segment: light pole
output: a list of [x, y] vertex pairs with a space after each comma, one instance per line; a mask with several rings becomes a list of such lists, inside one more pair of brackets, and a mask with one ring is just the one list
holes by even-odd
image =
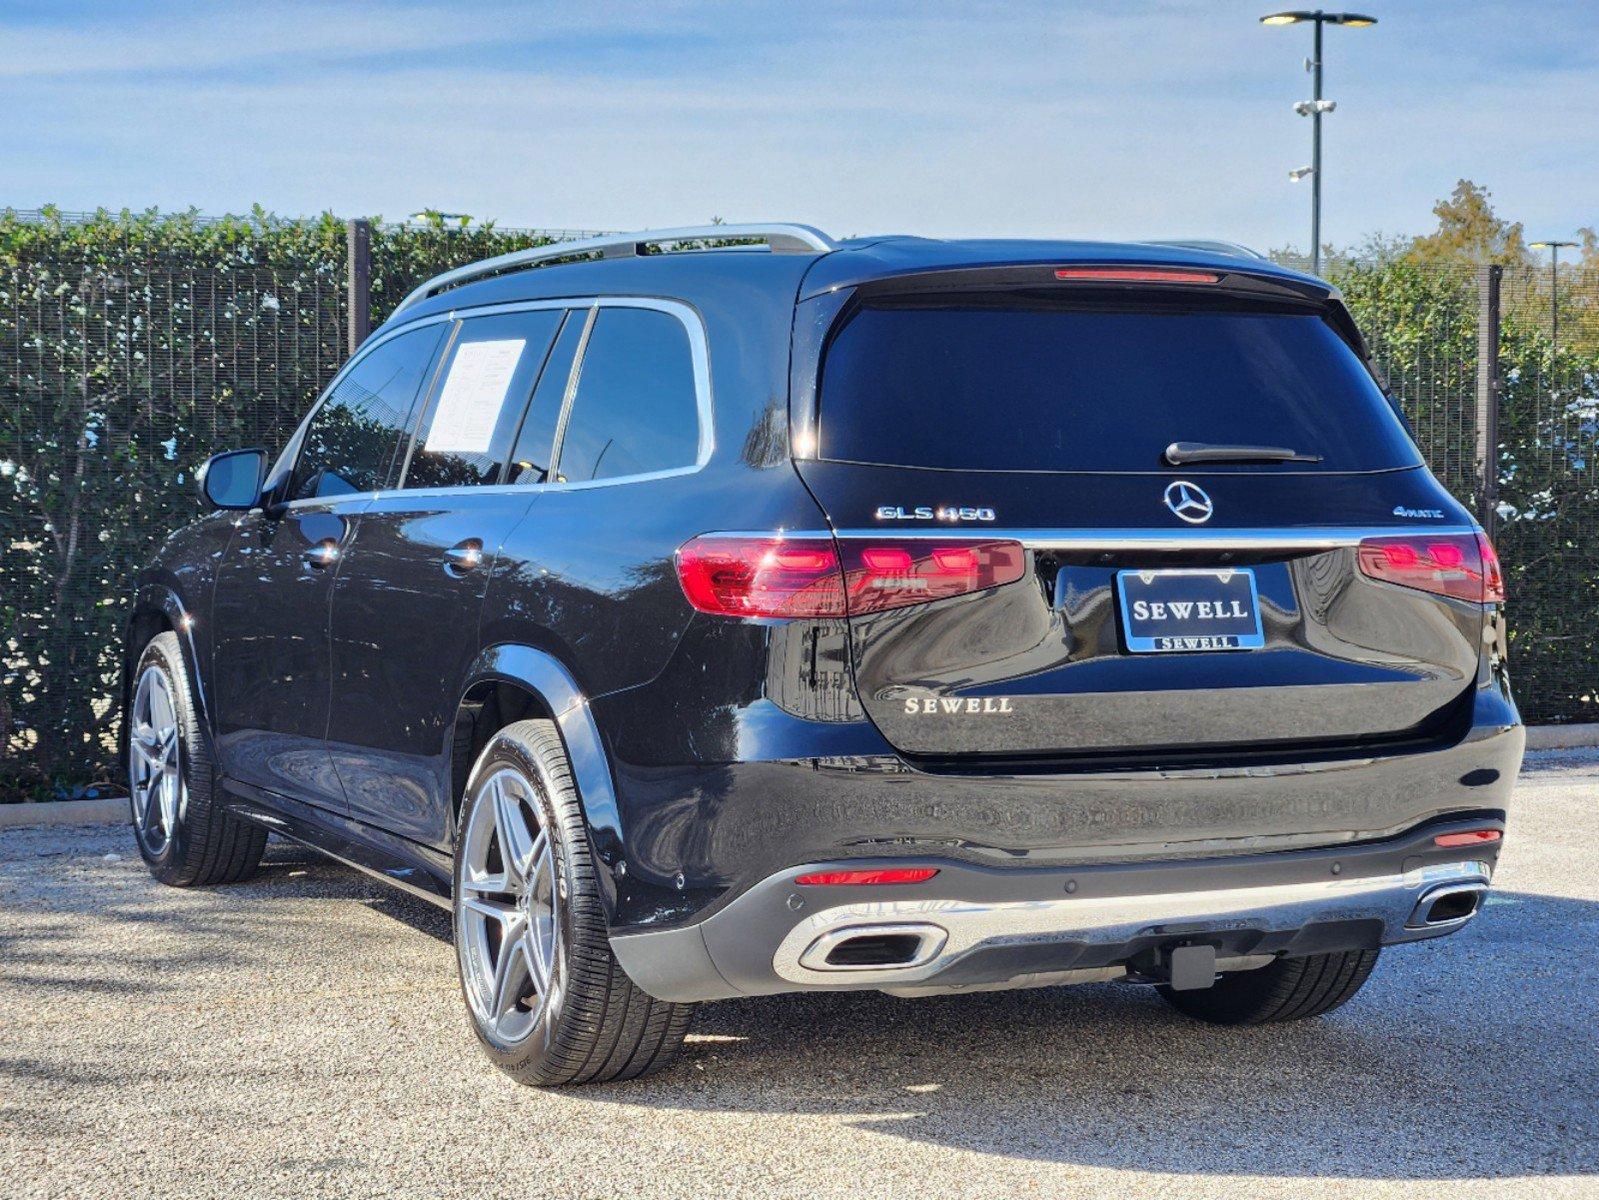
[[1260, 23], [1271, 26], [1310, 22], [1314, 24], [1313, 58], [1306, 61], [1306, 68], [1313, 72], [1313, 97], [1311, 101], [1296, 102], [1294, 110], [1302, 116], [1311, 116], [1313, 123], [1312, 164], [1290, 173], [1290, 180], [1296, 182], [1309, 174], [1312, 181], [1311, 255], [1313, 273], [1319, 273], [1322, 163], [1322, 136], [1321, 121], [1324, 113], [1334, 111], [1336, 102], [1322, 99], [1323, 65], [1323, 26], [1330, 23], [1359, 29], [1377, 24], [1376, 18], [1358, 13], [1330, 13], [1316, 10], [1312, 11], [1283, 11], [1260, 17]]
[[1579, 243], [1572, 241], [1551, 239], [1529, 243], [1532, 249], [1548, 248], [1551, 252], [1551, 357], [1557, 348], [1558, 342], [1558, 254], [1560, 248], [1575, 248]]

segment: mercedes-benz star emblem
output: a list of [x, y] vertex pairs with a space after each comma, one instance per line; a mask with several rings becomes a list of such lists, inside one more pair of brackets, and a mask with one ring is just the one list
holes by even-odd
[[1172, 513], [1185, 522], [1195, 524], [1205, 523], [1214, 512], [1213, 502], [1206, 492], [1196, 484], [1185, 481], [1175, 481], [1167, 486], [1164, 495], [1165, 503]]

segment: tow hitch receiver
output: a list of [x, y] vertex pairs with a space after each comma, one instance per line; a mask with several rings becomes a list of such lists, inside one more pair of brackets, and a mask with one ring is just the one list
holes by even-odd
[[1170, 988], [1175, 991], [1209, 989], [1215, 983], [1217, 954], [1215, 946], [1207, 944], [1192, 944], [1171, 948], [1165, 955]]

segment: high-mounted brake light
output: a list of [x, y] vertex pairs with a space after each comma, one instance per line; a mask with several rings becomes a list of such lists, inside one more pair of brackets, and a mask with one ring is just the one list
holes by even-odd
[[1066, 281], [1090, 281], [1113, 282], [1214, 284], [1220, 281], [1219, 273], [1164, 268], [1081, 267], [1067, 267], [1054, 270], [1055, 279]]
[[1481, 829], [1476, 830], [1436, 835], [1433, 840], [1436, 846], [1443, 848], [1451, 848], [1476, 845], [1485, 845], [1500, 842], [1502, 834], [1498, 829]]
[[795, 877], [794, 884], [804, 886], [911, 884], [923, 882], [938, 874], [938, 868], [882, 868], [878, 869], [843, 870], [812, 873]]
[[1482, 603], [1499, 603], [1506, 598], [1498, 557], [1485, 535], [1474, 534], [1409, 535], [1362, 539], [1357, 552], [1360, 570], [1368, 577], [1449, 597]]
[[1027, 557], [1019, 542], [998, 540], [918, 539], [848, 540], [839, 549], [831, 538], [790, 538], [762, 535], [708, 535], [688, 541], [677, 553], [678, 578], [689, 602], [701, 612], [737, 617], [822, 618], [878, 612], [949, 598], [1015, 582], [1025, 575]]

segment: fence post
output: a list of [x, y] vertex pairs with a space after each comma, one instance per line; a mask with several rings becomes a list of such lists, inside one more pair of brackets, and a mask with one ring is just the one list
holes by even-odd
[[1478, 269], [1477, 370], [1476, 395], [1476, 450], [1475, 459], [1478, 487], [1477, 505], [1479, 522], [1490, 536], [1494, 535], [1498, 500], [1498, 454], [1501, 393], [1500, 378], [1500, 331], [1502, 266], [1492, 265]]
[[371, 262], [370, 223], [363, 219], [350, 219], [346, 224], [347, 260], [346, 268], [348, 353], [353, 353], [367, 337], [371, 328]]

